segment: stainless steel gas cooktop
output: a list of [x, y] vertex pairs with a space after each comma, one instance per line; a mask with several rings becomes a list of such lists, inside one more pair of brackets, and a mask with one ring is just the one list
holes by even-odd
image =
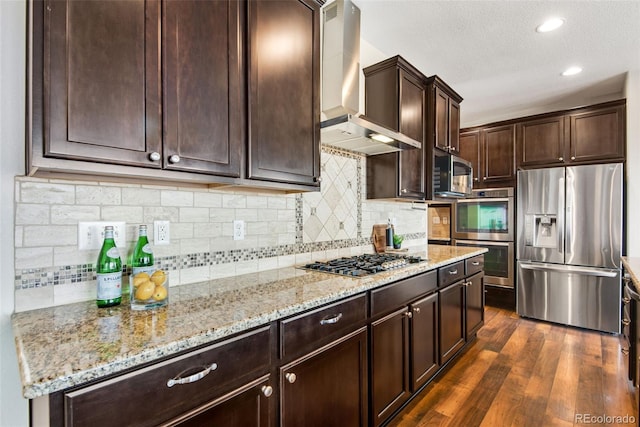
[[384, 253], [386, 254], [366, 254], [350, 257], [345, 257], [323, 262], [315, 262], [304, 265], [300, 268], [342, 275], [353, 276], [358, 277], [365, 276], [416, 263], [426, 261], [419, 257], [410, 256]]

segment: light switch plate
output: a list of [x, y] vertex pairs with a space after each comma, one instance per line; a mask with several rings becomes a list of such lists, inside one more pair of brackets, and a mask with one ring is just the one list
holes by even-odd
[[124, 249], [126, 245], [126, 222], [121, 222], [104, 221], [100, 222], [78, 222], [78, 246], [79, 250], [99, 250], [102, 246], [104, 239], [104, 230], [105, 226], [110, 225], [114, 227], [114, 239], [117, 247]]

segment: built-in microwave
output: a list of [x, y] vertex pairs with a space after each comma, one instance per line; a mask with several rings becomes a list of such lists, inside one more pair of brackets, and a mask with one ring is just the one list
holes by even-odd
[[433, 191], [435, 197], [443, 197], [456, 198], [465, 197], [472, 193], [473, 171], [471, 163], [457, 156], [435, 150], [434, 156], [433, 173]]

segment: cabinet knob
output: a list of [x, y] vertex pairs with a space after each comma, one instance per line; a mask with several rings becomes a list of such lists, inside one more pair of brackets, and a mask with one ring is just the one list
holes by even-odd
[[627, 297], [624, 297], [622, 300], [624, 305], [628, 305], [630, 303], [631, 299]]
[[152, 161], [159, 161], [161, 159], [161, 155], [157, 152], [153, 152], [149, 154], [149, 159]]
[[321, 183], [322, 181], [322, 177], [318, 176], [320, 177], [314, 177], [314, 181], [317, 182]]
[[575, 156], [571, 156], [571, 160], [575, 160], [577, 158]]
[[175, 154], [173, 155], [171, 155], [168, 160], [169, 160], [170, 163], [174, 164], [179, 163], [181, 159], [179, 155]]
[[404, 313], [406, 317], [411, 318], [413, 317], [413, 313], [411, 311], [407, 311], [409, 312]]
[[417, 314], [421, 313], [420, 312], [420, 308], [418, 307], [416, 307], [412, 310]]
[[622, 320], [622, 324], [625, 326], [631, 325], [629, 324], [631, 323], [630, 320], [625, 318], [625, 319]]
[[297, 377], [295, 373], [286, 373], [285, 375], [285, 379], [290, 383], [292, 384], [296, 382]]
[[401, 193], [406, 194], [407, 193], [407, 189], [405, 188], [401, 190]]
[[261, 389], [262, 392], [264, 396], [268, 398], [269, 397], [273, 394], [273, 388], [270, 386], [263, 386]]
[[449, 147], [450, 149], [450, 151], [455, 152], [456, 152], [456, 148], [451, 146]]
[[623, 348], [621, 348], [621, 350], [622, 354], [627, 355], [629, 354], [629, 349]]
[[563, 157], [559, 157], [558, 159], [559, 161], [563, 161], [565, 159]]

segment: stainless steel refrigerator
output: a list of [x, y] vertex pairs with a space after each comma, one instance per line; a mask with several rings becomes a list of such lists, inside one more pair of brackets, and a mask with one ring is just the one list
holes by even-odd
[[620, 263], [622, 239], [623, 164], [603, 164], [518, 171], [517, 181], [517, 270], [516, 287], [517, 311], [519, 315], [569, 325], [613, 333], [620, 333], [621, 270]]

